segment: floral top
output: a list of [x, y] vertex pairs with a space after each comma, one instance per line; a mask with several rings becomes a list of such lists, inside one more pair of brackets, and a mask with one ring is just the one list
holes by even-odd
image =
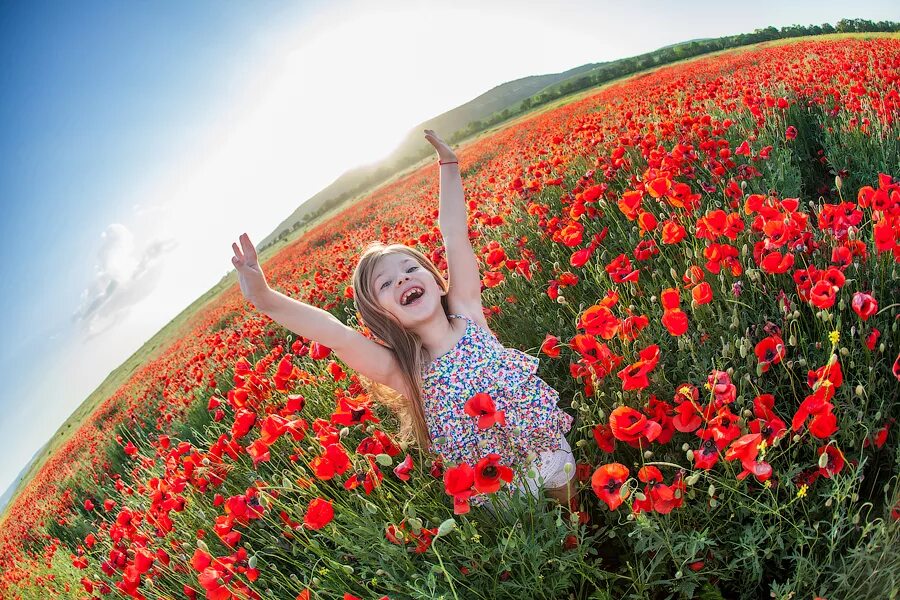
[[[559, 450], [563, 435], [570, 429], [574, 419], [557, 406], [559, 393], [536, 375], [539, 359], [516, 349], [504, 347], [494, 335], [466, 316], [450, 314], [450, 318], [463, 318], [467, 321], [466, 331], [454, 348], [424, 366], [422, 395], [427, 423], [435, 452], [443, 455], [446, 460], [457, 463], [466, 461], [472, 466], [490, 452], [500, 454], [502, 464], [524, 466], [529, 452], [537, 454], [534, 466], [540, 468], [540, 453]], [[506, 427], [496, 424], [486, 430], [478, 430], [477, 418], [465, 414], [464, 405], [471, 397], [480, 392], [488, 393], [498, 409], [505, 412]], [[522, 430], [518, 435], [512, 430], [517, 427]]]

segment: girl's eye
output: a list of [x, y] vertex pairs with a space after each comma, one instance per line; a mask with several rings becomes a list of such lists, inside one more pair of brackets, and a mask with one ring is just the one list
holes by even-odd
[[[382, 285], [380, 289], [384, 289], [390, 282], [390, 280], [386, 280]], [[418, 268], [417, 266], [413, 266], [406, 270], [407, 274], [408, 273]]]

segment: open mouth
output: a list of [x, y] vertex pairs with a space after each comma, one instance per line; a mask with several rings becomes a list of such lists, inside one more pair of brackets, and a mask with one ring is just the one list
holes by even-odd
[[401, 305], [407, 306], [417, 304], [420, 299], [424, 294], [424, 289], [416, 287], [405, 293], [401, 300]]

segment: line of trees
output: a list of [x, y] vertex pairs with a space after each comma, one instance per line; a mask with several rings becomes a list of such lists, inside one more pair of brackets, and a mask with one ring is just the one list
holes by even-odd
[[646, 69], [713, 52], [763, 42], [787, 38], [838, 33], [900, 32], [900, 23], [889, 21], [873, 21], [862, 19], [841, 19], [834, 25], [828, 24], [803, 26], [795, 25], [779, 28], [771, 26], [749, 33], [704, 40], [697, 40], [673, 45], [640, 55], [618, 60], [600, 65], [588, 74], [553, 86], [537, 95], [524, 99], [515, 108], [507, 108], [484, 119], [469, 123], [466, 128], [449, 135], [449, 141], [454, 143], [540, 105], [584, 89], [596, 86]]

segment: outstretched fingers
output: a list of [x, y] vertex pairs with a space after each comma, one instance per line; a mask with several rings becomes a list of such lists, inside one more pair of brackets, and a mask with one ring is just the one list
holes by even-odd
[[235, 256], [232, 258], [232, 262], [237, 265], [241, 265], [244, 259], [242, 254], [236, 243], [232, 243], [232, 248]]
[[250, 240], [248, 235], [245, 232], [240, 238], [244, 256], [247, 260], [248, 264], [255, 264], [257, 261], [257, 255], [256, 250], [254, 246]]

